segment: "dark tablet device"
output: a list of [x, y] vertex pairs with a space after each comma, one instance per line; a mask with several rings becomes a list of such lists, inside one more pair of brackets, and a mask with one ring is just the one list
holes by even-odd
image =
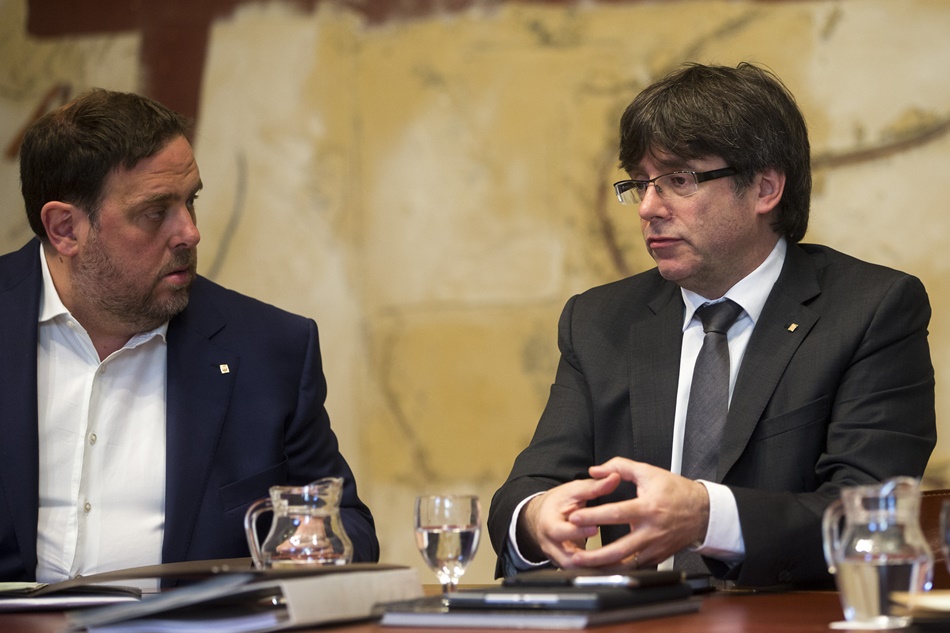
[[652, 569], [637, 570], [627, 569], [581, 569], [573, 570], [543, 569], [535, 571], [526, 571], [504, 579], [502, 585], [512, 587], [622, 587], [627, 588], [648, 587], [683, 583], [685, 576], [683, 572], [674, 570], [659, 571]]
[[694, 594], [714, 592], [717, 588], [714, 581], [714, 577], [710, 574], [691, 573], [685, 576], [685, 582], [691, 586]]
[[590, 587], [565, 586], [561, 587], [541, 586], [505, 586], [483, 589], [463, 590], [452, 593], [444, 598], [449, 609], [465, 609], [572, 610], [596, 611], [687, 598], [693, 592], [687, 583], [678, 582], [674, 584], [659, 585], [651, 587], [633, 588], [612, 586]]

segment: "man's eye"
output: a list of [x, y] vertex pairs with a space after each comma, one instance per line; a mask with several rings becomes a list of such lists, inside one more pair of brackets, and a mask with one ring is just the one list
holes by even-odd
[[687, 177], [680, 175], [672, 175], [666, 178], [667, 186], [674, 188], [681, 188], [686, 186], [688, 180]]

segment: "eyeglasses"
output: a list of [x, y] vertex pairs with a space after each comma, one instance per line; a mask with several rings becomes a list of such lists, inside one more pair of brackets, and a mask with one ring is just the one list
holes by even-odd
[[630, 205], [635, 205], [640, 203], [645, 195], [649, 185], [653, 184], [656, 192], [661, 198], [671, 199], [691, 196], [697, 192], [699, 183], [734, 175], [737, 171], [730, 167], [727, 167], [704, 172], [686, 171], [678, 171], [661, 175], [649, 180], [624, 180], [614, 183], [615, 192], [621, 204]]

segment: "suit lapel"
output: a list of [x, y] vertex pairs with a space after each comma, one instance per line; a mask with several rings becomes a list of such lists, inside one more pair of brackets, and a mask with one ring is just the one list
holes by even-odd
[[0, 365], [0, 432], [3, 438], [0, 445], [0, 499], [6, 498], [7, 507], [0, 507], [0, 514], [5, 513], [12, 521], [26, 572], [31, 577], [35, 571], [38, 506], [38, 458], [37, 354], [39, 306], [42, 280], [38, 242], [34, 240], [19, 251], [4, 258], [9, 264], [0, 285], [0, 347], [6, 359]]
[[[211, 467], [239, 364], [238, 356], [216, 345], [211, 339], [226, 323], [214, 309], [202, 306], [199, 295], [204, 280], [198, 279], [190, 306], [169, 324], [166, 415], [166, 481], [165, 530], [163, 561], [181, 561], [188, 549], [202, 499], [209, 484]], [[25, 248], [4, 258], [6, 264], [0, 278], [0, 347], [8, 361], [0, 364], [0, 428], [4, 439], [0, 444], [0, 490], [8, 505], [0, 508], [12, 521], [26, 572], [31, 575], [35, 571], [38, 504], [37, 326], [42, 279], [37, 241], [31, 241]]]
[[790, 243], [782, 272], [768, 298], [748, 344], [736, 382], [722, 442], [722, 449], [717, 474], [717, 481], [721, 481], [743, 453], [752, 434], [793, 355], [818, 320], [819, 315], [803, 303], [821, 293], [814, 265], [806, 254], [796, 245]]
[[170, 323], [168, 333], [167, 397], [166, 406], [166, 465], [165, 531], [162, 560], [167, 563], [183, 560], [187, 554], [202, 501], [211, 482], [211, 471], [221, 430], [229, 404], [239, 363], [239, 356], [214, 344], [211, 339], [226, 324], [220, 314], [200, 302], [201, 285], [208, 282], [198, 279], [192, 291], [192, 299], [185, 311]]
[[649, 303], [649, 316], [633, 323], [630, 330], [631, 352], [628, 357], [630, 381], [630, 404], [634, 442], [634, 459], [669, 469], [671, 452], [682, 335], [683, 306], [679, 289], [674, 283], [664, 283], [656, 298]]

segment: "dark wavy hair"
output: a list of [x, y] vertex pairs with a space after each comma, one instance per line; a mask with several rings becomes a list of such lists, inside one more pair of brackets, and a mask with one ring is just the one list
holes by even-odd
[[718, 156], [738, 171], [734, 181], [738, 192], [750, 185], [756, 174], [768, 168], [774, 168], [784, 173], [786, 180], [784, 191], [776, 211], [773, 228], [792, 242], [801, 241], [807, 229], [811, 188], [810, 148], [805, 120], [792, 95], [780, 80], [771, 72], [748, 63], [742, 63], [735, 67], [687, 64], [647, 88], [626, 108], [620, 123], [620, 167], [631, 172], [648, 153], [665, 153], [687, 160]]
[[172, 140], [180, 136], [187, 136], [191, 126], [185, 118], [153, 100], [135, 94], [93, 89], [78, 96], [75, 100], [43, 116], [27, 129], [20, 150], [20, 169], [21, 189], [30, 226], [41, 240], [49, 240], [41, 219], [41, 210], [48, 201], [59, 201], [72, 204], [83, 210], [95, 225], [106, 176], [115, 168], [131, 169], [141, 160], [156, 154]]

